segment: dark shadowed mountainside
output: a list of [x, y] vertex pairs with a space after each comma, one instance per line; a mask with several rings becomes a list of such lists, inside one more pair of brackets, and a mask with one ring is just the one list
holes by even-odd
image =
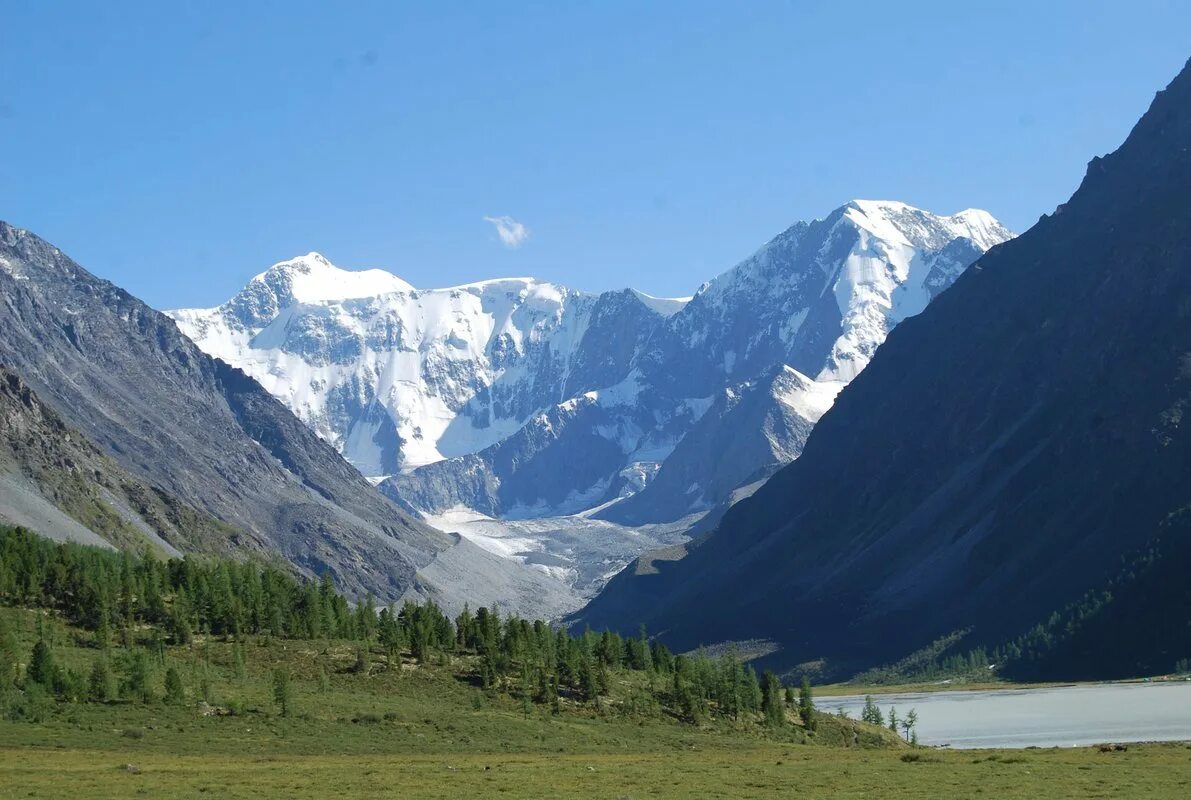
[[[1161, 93], [1118, 151], [1093, 161], [1072, 199], [1018, 238], [992, 249], [919, 315], [902, 322], [811, 433], [801, 457], [727, 514], [714, 534], [679, 560], [631, 566], [577, 617], [584, 623], [630, 630], [643, 622], [671, 646], [685, 648], [727, 640], [768, 639], [782, 647], [771, 661], [783, 667], [821, 658], [839, 673], [900, 658], [955, 630], [968, 630], [965, 645], [994, 644], [1020, 635], [1053, 612], [1111, 581], [1123, 562], [1148, 549], [1166, 517], [1191, 501], [1191, 436], [1184, 418], [1191, 407], [1191, 71], [1189, 66]], [[1163, 592], [1143, 582], [1130, 588], [1129, 609], [1136, 626], [1161, 611]], [[1167, 560], [1156, 574], [1187, 573]], [[1103, 626], [1109, 649], [1120, 627]], [[1103, 672], [1129, 672], [1129, 664], [1114, 663]]]

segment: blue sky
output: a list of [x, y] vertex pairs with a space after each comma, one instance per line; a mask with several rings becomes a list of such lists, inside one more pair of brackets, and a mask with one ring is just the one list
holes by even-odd
[[822, 216], [852, 197], [899, 199], [941, 213], [982, 206], [1019, 231], [1070, 195], [1091, 157], [1112, 150], [1191, 53], [1191, 2], [816, 2], [270, 3], [73, 3], [0, 1], [0, 218], [35, 231], [90, 268], [159, 307], [215, 305], [272, 262], [317, 249], [342, 267], [386, 267], [419, 287], [441, 286], [501, 275], [532, 275], [592, 290], [630, 285], [658, 295], [686, 295], [798, 219]]

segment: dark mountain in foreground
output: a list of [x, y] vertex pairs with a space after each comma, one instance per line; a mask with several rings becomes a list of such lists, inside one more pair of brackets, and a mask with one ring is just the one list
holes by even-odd
[[[106, 477], [104, 468], [67, 469], [79, 497], [98, 498], [127, 523], [144, 530], [140, 513], [126, 514], [124, 492], [112, 490], [126, 475], [150, 492], [215, 524], [197, 533], [194, 525], [150, 527], [168, 549], [224, 553], [260, 550], [279, 555], [307, 576], [330, 571], [338, 585], [353, 596], [370, 590], [387, 601], [407, 594], [429, 596], [455, 606], [465, 601], [504, 602], [546, 591], [474, 546], [416, 521], [379, 493], [343, 458], [249, 376], [205, 354], [179, 331], [173, 321], [107, 281], [96, 278], [45, 241], [0, 222], [0, 361], [28, 385], [28, 391], [49, 409], [61, 430], [37, 425], [38, 441], [55, 452], [55, 470], [62, 471], [61, 451], [92, 446], [119, 467], [120, 478]], [[41, 470], [32, 454], [35, 444], [19, 437], [11, 440], [7, 484], [0, 483], [0, 509], [9, 506], [11, 520], [60, 537], [71, 533], [61, 513], [104, 538], [127, 544], [99, 525], [46, 483], [59, 479]], [[68, 444], [60, 438], [73, 436], [84, 441]], [[478, 584], [463, 578], [471, 572], [480, 578]]]
[[[1021, 237], [992, 249], [919, 315], [901, 324], [810, 435], [801, 458], [727, 513], [717, 532], [680, 558], [624, 572], [579, 617], [592, 625], [632, 629], [642, 622], [676, 648], [727, 640], [770, 639], [781, 649], [770, 658], [782, 667], [823, 658], [838, 673], [895, 660], [955, 631], [967, 631], [960, 646], [993, 645], [1018, 637], [1054, 613], [1114, 580], [1122, 565], [1148, 549], [1168, 516], [1191, 502], [1191, 65], [1160, 93], [1118, 152], [1091, 161], [1085, 181], [1068, 202]], [[1162, 577], [1131, 584], [1129, 625], [1100, 625], [1100, 651], [1112, 650], [1114, 640], [1125, 646], [1126, 632], [1166, 615], [1164, 583], [1174, 574], [1185, 580], [1189, 548], [1171, 547]], [[1134, 629], [1127, 633], [1134, 655], [1087, 669], [1086, 675], [1173, 668], [1152, 657], [1159, 644]], [[1184, 527], [1163, 527], [1165, 537], [1187, 536]]]

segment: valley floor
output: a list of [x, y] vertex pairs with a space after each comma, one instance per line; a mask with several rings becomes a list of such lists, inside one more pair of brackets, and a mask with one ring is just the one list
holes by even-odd
[[992, 798], [1185, 798], [1191, 790], [1191, 748], [1183, 745], [1150, 745], [1104, 754], [1095, 749], [1026, 751], [1017, 753], [830, 749], [763, 743], [741, 746], [725, 740], [718, 745], [707, 742], [689, 749], [626, 753], [378, 753], [367, 755], [174, 754], [136, 746], [90, 749], [9, 746], [0, 750], [0, 782], [5, 797], [57, 798], [67, 785], [75, 797], [236, 798], [263, 797], [319, 798], [332, 796], [446, 798], [491, 797], [542, 798], [582, 797], [817, 798], [949, 798], [982, 796]]

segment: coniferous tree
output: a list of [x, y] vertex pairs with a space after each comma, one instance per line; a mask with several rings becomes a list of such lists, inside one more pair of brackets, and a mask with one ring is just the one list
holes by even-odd
[[874, 699], [871, 695], [866, 695], [863, 709], [861, 715], [861, 720], [867, 723], [882, 726], [884, 725], [884, 715], [877, 706]]
[[93, 662], [88, 681], [87, 698], [93, 702], [103, 703], [111, 701], [116, 695], [114, 678], [106, 655], [102, 655]]
[[814, 705], [811, 686], [808, 678], [804, 675], [801, 682], [798, 701], [799, 715], [805, 728], [812, 731], [816, 729], [816, 713]]
[[51, 650], [44, 638], [39, 638], [33, 648], [29, 663], [26, 669], [26, 680], [52, 691], [57, 675], [57, 667]]
[[167, 669], [164, 680], [164, 691], [165, 701], [170, 704], [178, 705], [184, 703], [185, 699], [185, 692], [181, 677], [175, 668], [171, 666]]
[[129, 699], [147, 704], [153, 701], [153, 694], [151, 686], [151, 671], [150, 660], [145, 651], [137, 649], [132, 655], [129, 663], [124, 685], [124, 693]]
[[785, 707], [784, 694], [779, 680], [774, 673], [767, 671], [763, 674], [762, 685], [762, 708], [767, 724], [773, 727], [782, 727], [785, 723]]
[[292, 691], [288, 669], [281, 668], [273, 670], [272, 679], [272, 696], [281, 716], [288, 716], [292, 702]]
[[913, 744], [917, 744], [917, 736], [916, 729], [918, 718], [916, 709], [912, 709], [900, 723], [903, 730], [903, 734], [905, 739]]
[[180, 594], [176, 599], [168, 614], [169, 629], [173, 641], [178, 644], [189, 644], [192, 640], [192, 630], [187, 612], [187, 603], [184, 595]]

